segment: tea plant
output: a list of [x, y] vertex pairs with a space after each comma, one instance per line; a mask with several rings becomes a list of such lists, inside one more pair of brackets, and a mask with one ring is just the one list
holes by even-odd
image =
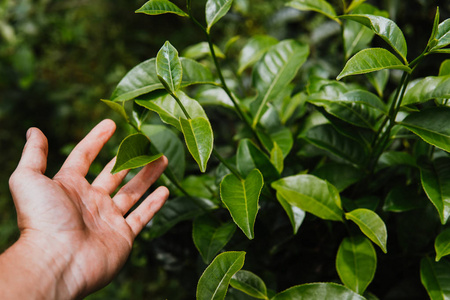
[[[417, 275], [431, 299], [450, 298], [450, 262], [446, 257], [450, 252], [450, 229], [445, 226], [450, 215], [450, 82], [450, 60], [443, 60], [438, 76], [415, 77], [416, 68], [429, 56], [450, 54], [450, 19], [441, 21], [438, 7], [428, 42], [418, 57], [410, 58], [403, 31], [382, 11], [362, 0], [342, 1], [341, 14], [325, 0], [292, 0], [285, 3], [294, 10], [315, 12], [323, 15], [339, 28], [346, 64], [338, 74], [324, 70], [317, 59], [310, 58], [310, 44], [296, 39], [278, 40], [268, 35], [253, 35], [240, 47], [238, 38], [233, 38], [222, 48], [214, 44], [214, 27], [232, 8], [233, 0], [207, 0], [204, 21], [193, 14], [191, 0], [187, 0], [185, 10], [167, 0], [150, 0], [135, 12], [150, 15], [170, 13], [190, 19], [204, 36], [206, 41], [187, 48], [181, 55], [168, 40], [155, 57], [141, 63], [127, 73], [108, 100], [102, 100], [123, 117], [135, 131], [120, 144], [113, 172], [144, 166], [164, 154], [169, 158], [169, 166], [162, 179], [174, 196], [155, 217], [147, 233], [150, 240], [162, 236], [179, 222], [192, 220], [192, 240], [207, 267], [198, 281], [196, 299], [241, 299], [237, 290], [257, 299], [376, 299], [377, 290], [368, 291], [379, 267], [386, 269], [393, 260], [417, 264]], [[286, 258], [295, 266], [295, 252], [282, 247], [303, 230], [312, 232], [318, 228], [325, 233], [317, 236], [319, 253], [313, 249], [311, 259], [326, 259], [334, 252], [335, 269], [311, 282], [296, 281], [296, 285], [280, 292], [276, 283], [261, 279], [274, 277], [256, 273]], [[302, 269], [283, 271], [302, 279]], [[251, 272], [245, 269], [246, 258], [254, 261]], [[388, 81], [397, 85], [389, 95]], [[239, 57], [232, 56], [233, 48], [239, 48]], [[251, 250], [264, 244], [268, 249]], [[370, 47], [374, 42], [383, 47]], [[261, 233], [264, 243], [257, 240]]]

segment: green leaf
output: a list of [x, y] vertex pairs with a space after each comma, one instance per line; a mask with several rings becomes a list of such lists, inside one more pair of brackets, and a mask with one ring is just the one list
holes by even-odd
[[376, 90], [378, 95], [382, 98], [384, 94], [384, 90], [389, 79], [390, 73], [388, 69], [384, 69], [379, 71], [366, 74], [367, 77], [369, 81]]
[[420, 272], [421, 277], [421, 281], [423, 285], [427, 291], [429, 296], [431, 300], [445, 300], [450, 298], [450, 262], [443, 260], [439, 262], [433, 262], [431, 258], [427, 257], [423, 257], [421, 261]]
[[274, 142], [274, 145], [270, 153], [270, 161], [275, 168], [277, 169], [278, 173], [282, 173], [284, 166], [284, 158], [282, 149], [280, 148], [276, 142]]
[[437, 41], [436, 45], [432, 48], [433, 52], [444, 47], [445, 47], [450, 44], [450, 19], [446, 19], [446, 20], [439, 24], [437, 33], [435, 38]]
[[206, 29], [209, 34], [210, 31], [212, 26], [217, 22], [224, 16], [225, 16], [231, 7], [233, 0], [208, 0], [206, 4], [206, 8], [205, 8], [207, 27]]
[[201, 89], [198, 94], [197, 93], [195, 97], [198, 102], [203, 106], [214, 105], [221, 106], [232, 109], [234, 105], [231, 99], [227, 93], [221, 88], [217, 87], [209, 87], [207, 88]]
[[330, 162], [313, 171], [312, 174], [333, 184], [338, 190], [340, 192], [344, 190], [351, 185], [359, 181], [363, 175], [361, 171], [351, 165], [340, 163], [334, 163]]
[[430, 76], [423, 79], [415, 83], [412, 87], [408, 88], [403, 98], [402, 105], [407, 105], [421, 103], [425, 102], [431, 99], [450, 98], [450, 75], [443, 76]]
[[254, 225], [259, 208], [258, 206], [259, 198], [264, 182], [263, 177], [260, 171], [255, 169], [247, 175], [245, 179], [239, 179], [233, 174], [229, 174], [224, 177], [220, 185], [220, 196], [227, 209], [228, 209], [234, 221], [249, 239], [254, 239]]
[[450, 153], [450, 108], [446, 107], [434, 107], [432, 108], [426, 109], [419, 112], [413, 113], [406, 117], [400, 124], [401, 125], [414, 133], [428, 143], [444, 150]]
[[285, 40], [271, 47], [257, 63], [253, 71], [253, 83], [258, 93], [257, 97], [252, 104], [252, 111], [254, 111], [253, 127], [255, 128], [261, 117], [268, 102], [273, 99], [282, 92], [296, 75], [298, 70], [305, 61], [309, 53], [309, 49], [307, 45], [299, 43], [293, 40]]
[[349, 6], [347, 7], [346, 12], [346, 13], [352, 11], [357, 8], [367, 0], [353, 0]]
[[333, 20], [334, 20], [339, 23], [339, 19], [336, 19], [336, 13], [334, 9], [327, 1], [323, 0], [295, 0], [288, 2], [286, 5], [302, 11], [314, 11], [322, 14]]
[[377, 169], [381, 169], [387, 167], [396, 167], [400, 165], [404, 165], [413, 167], [417, 167], [415, 159], [410, 154], [405, 152], [391, 151], [385, 151], [380, 157], [378, 161], [378, 164]]
[[150, 151], [150, 140], [143, 134], [138, 133], [130, 135], [123, 140], [119, 147], [116, 161], [114, 166], [111, 172], [116, 173], [120, 171], [128, 169], [132, 169], [144, 166], [156, 160], [162, 156], [162, 153], [155, 155], [149, 155]]
[[363, 294], [367, 287], [372, 281], [376, 272], [377, 260], [376, 252], [371, 242], [366, 238], [362, 236], [355, 236], [344, 238], [339, 248], [336, 259], [336, 265], [337, 271], [342, 282], [349, 288], [359, 294]]
[[210, 124], [208, 120], [202, 117], [198, 117], [193, 119], [185, 119], [180, 116], [180, 126], [184, 135], [186, 144], [190, 153], [195, 160], [199, 166], [201, 172], [205, 172], [208, 161], [213, 149], [213, 140], [214, 138], [212, 129]]
[[181, 62], [178, 56], [178, 51], [171, 45], [169, 41], [166, 41], [162, 48], [158, 52], [156, 60], [156, 68], [157, 76], [168, 92], [174, 94], [180, 88], [182, 79], [182, 67]]
[[446, 256], [450, 254], [450, 229], [447, 228], [447, 229], [443, 231], [436, 237], [435, 243], [436, 259], [434, 260], [438, 261], [444, 256]]
[[240, 270], [231, 278], [230, 285], [234, 288], [239, 290], [255, 298], [260, 299], [268, 299], [266, 286], [263, 280], [252, 272], [244, 270]]
[[235, 224], [231, 221], [223, 224], [219, 224], [215, 219], [208, 215], [203, 215], [195, 219], [193, 225], [193, 240], [195, 245], [202, 257], [204, 262], [208, 264], [213, 260], [216, 255], [229, 241], [232, 237], [236, 229]]
[[188, 14], [187, 14], [170, 1], [166, 0], [151, 0], [147, 2], [146, 2], [140, 9], [136, 10], [136, 13], [142, 13], [150, 15], [156, 15], [168, 13], [172, 13], [183, 17], [188, 17]]
[[305, 284], [292, 287], [278, 294], [270, 300], [301, 300], [324, 299], [334, 299], [357, 300], [365, 300], [364, 296], [361, 296], [349, 289], [341, 285], [333, 283], [313, 283], [309, 284]]
[[[140, 105], [148, 109], [157, 113], [160, 117], [162, 121], [175, 127], [180, 131], [182, 131], [181, 126], [179, 120], [180, 117], [184, 118], [185, 114], [184, 113], [175, 99], [171, 96], [165, 93], [160, 92], [156, 92], [145, 96], [141, 96], [140, 99], [146, 99], [144, 100], [136, 100], [135, 102]], [[181, 91], [177, 91], [177, 95], [179, 99], [189, 114], [191, 118], [197, 118], [199, 117], [207, 119], [207, 116], [201, 105], [195, 100], [189, 97]]]
[[433, 25], [432, 32], [428, 42], [427, 47], [431, 48], [438, 43], [437, 42], [436, 36], [438, 32], [438, 29], [440, 17], [439, 7], [437, 7]]
[[420, 169], [422, 185], [428, 197], [438, 211], [442, 225], [446, 223], [450, 215], [450, 158], [446, 157], [442, 157], [436, 159], [432, 164], [422, 164]]
[[279, 178], [279, 174], [277, 170], [271, 162], [269, 158], [249, 139], [242, 139], [239, 144], [237, 152], [237, 167], [240, 173], [245, 177], [249, 174], [255, 169], [257, 169], [261, 172], [264, 177], [265, 182], [269, 183]]
[[382, 16], [379, 16], [367, 14], [353, 14], [351, 15], [344, 15], [339, 17], [349, 20], [352, 20], [358, 22], [371, 29], [375, 34], [379, 36], [389, 44], [402, 58], [405, 64], [407, 61], [407, 46], [405, 38], [403, 33], [397, 25], [391, 20]]
[[387, 230], [385, 225], [382, 219], [373, 211], [368, 209], [361, 208], [352, 211], [345, 214], [346, 219], [350, 220], [357, 224], [358, 226], [365, 235], [382, 249], [384, 253], [387, 253], [386, 245], [387, 241]]
[[255, 64], [267, 51], [270, 47], [278, 43], [278, 40], [270, 36], [266, 35], [255, 35], [245, 45], [240, 53], [239, 60], [239, 65], [238, 74], [242, 74], [245, 69]]
[[205, 270], [199, 280], [197, 288], [196, 297], [197, 300], [224, 300], [232, 276], [243, 267], [246, 253], [242, 251], [239, 252], [226, 252], [219, 254], [209, 266]]
[[290, 221], [293, 228], [293, 235], [297, 234], [298, 230], [303, 222], [303, 221], [305, 217], [305, 212], [301, 209], [288, 203], [281, 193], [277, 193], [276, 195], [279, 202], [285, 211], [288, 216]]
[[343, 211], [339, 194], [336, 188], [326, 181], [312, 175], [302, 174], [303, 175], [298, 175], [286, 177], [272, 183], [272, 187], [277, 191], [277, 195], [291, 204], [305, 211], [313, 214], [325, 220], [342, 221], [342, 217]]
[[404, 212], [419, 208], [424, 206], [423, 203], [427, 203], [425, 197], [418, 194], [415, 188], [409, 187], [399, 186], [401, 187], [395, 187], [391, 189], [386, 197], [385, 202], [383, 208], [384, 211], [395, 212]]
[[129, 118], [125, 109], [123, 103], [118, 103], [113, 101], [102, 99], [100, 100], [103, 102], [109, 107], [123, 117], [127, 123], [129, 120]]
[[447, 59], [441, 63], [439, 72], [439, 76], [443, 76], [450, 75], [450, 59]]
[[[209, 44], [206, 42], [201, 42], [194, 45], [188, 47], [183, 51], [182, 56], [188, 58], [196, 60], [211, 55]], [[225, 58], [225, 54], [221, 51], [219, 47], [215, 45], [213, 45], [216, 57], [221, 58]]]
[[187, 197], [177, 197], [166, 202], [165, 204], [155, 216], [150, 223], [149, 235], [151, 239], [161, 236], [174, 226], [180, 222], [193, 219], [196, 217], [205, 213], [205, 209], [208, 210], [218, 209], [217, 205], [206, 199], [197, 198], [197, 201], [203, 205], [201, 207]]
[[411, 69], [407, 66], [402, 63], [398, 58], [387, 50], [382, 48], [371, 48], [369, 49], [365, 49], [359, 52], [349, 59], [340, 74], [338, 75], [337, 80], [339, 80], [347, 76], [353, 75], [364, 74], [385, 69], [397, 69], [405, 71], [411, 74]]

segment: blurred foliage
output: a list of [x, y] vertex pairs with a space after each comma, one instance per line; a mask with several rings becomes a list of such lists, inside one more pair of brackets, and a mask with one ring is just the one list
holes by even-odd
[[[0, 251], [6, 249], [18, 236], [14, 209], [7, 182], [19, 159], [25, 140], [25, 132], [31, 126], [39, 127], [48, 136], [50, 147], [47, 175], [53, 176], [72, 147], [102, 118], [119, 118], [98, 99], [108, 97], [115, 86], [128, 70], [141, 61], [154, 56], [165, 40], [170, 39], [176, 48], [183, 49], [202, 40], [203, 36], [189, 21], [170, 15], [150, 17], [133, 12], [145, 2], [136, 0], [96, 1], [74, 0], [0, 0]], [[106, 288], [92, 295], [88, 299], [189, 299], [195, 292], [196, 283], [203, 267], [190, 237], [190, 224], [181, 223], [163, 237], [150, 242], [145, 232], [138, 237], [129, 261], [117, 278]], [[235, 0], [233, 9], [214, 30], [215, 43], [223, 49], [229, 45], [231, 54], [243, 47], [238, 38], [231, 46], [226, 43], [234, 36], [251, 36], [261, 33], [267, 33], [279, 39], [292, 38], [305, 39], [312, 46], [311, 59], [324, 62], [324, 69], [336, 61], [344, 62], [341, 45], [335, 41], [336, 26], [318, 14], [304, 13], [285, 7], [285, 0]], [[282, 275], [276, 280], [281, 286], [292, 286], [308, 275], [309, 281], [315, 278], [334, 278], [334, 261], [318, 260], [320, 253], [308, 253], [308, 261], [302, 260], [302, 251], [316, 248], [334, 253], [336, 249], [326, 249], [325, 245], [332, 235], [324, 222], [312, 230], [293, 237], [280, 233], [278, 242], [266, 241], [261, 233], [253, 242], [248, 258], [249, 264], [260, 265], [261, 277], [272, 276], [263, 272], [268, 269]], [[433, 21], [435, 5], [440, 5], [442, 19], [450, 18], [450, 2], [419, 0], [380, 0], [368, 2], [386, 10], [403, 30], [412, 56], [418, 55], [427, 41]], [[252, 257], [263, 259], [261, 255], [251, 255], [251, 251], [257, 252], [264, 248], [273, 255], [279, 255], [279, 267], [292, 253], [278, 253], [273, 244], [283, 245], [298, 257], [292, 269], [303, 269], [296, 278], [262, 261], [251, 261]], [[88, 176], [92, 178], [115, 153], [117, 146], [128, 130], [119, 122], [118, 132], [100, 155]], [[387, 299], [395, 299], [397, 291], [384, 284], [388, 277], [372, 284]], [[410, 295], [423, 295], [419, 282], [409, 282], [407, 274], [403, 274], [405, 288], [408, 287]], [[421, 66], [427, 74], [438, 74], [438, 63], [431, 60]], [[198, 11], [200, 16], [206, 0], [195, 1], [193, 11]], [[260, 232], [276, 230], [279, 216], [263, 216], [274, 219], [274, 228], [261, 228]], [[322, 46], [335, 55], [323, 57]], [[184, 8], [184, 0], [172, 1]], [[342, 1], [332, 1], [338, 8]], [[306, 244], [310, 244], [307, 248], [297, 249]], [[308, 240], [312, 236], [321, 238]], [[380, 270], [384, 275], [390, 272]]]

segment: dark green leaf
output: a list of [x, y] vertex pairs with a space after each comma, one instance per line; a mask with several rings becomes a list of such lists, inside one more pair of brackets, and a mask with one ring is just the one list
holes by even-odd
[[282, 173], [284, 166], [284, 161], [283, 152], [276, 142], [274, 142], [274, 145], [270, 153], [270, 161], [275, 168], [277, 169], [278, 173]]
[[180, 88], [182, 79], [182, 67], [181, 62], [178, 56], [178, 51], [169, 43], [171, 42], [166, 41], [162, 48], [158, 52], [156, 60], [156, 69], [157, 75], [160, 81], [164, 86], [168, 92], [175, 94], [176, 91]]
[[239, 290], [255, 298], [260, 299], [268, 299], [267, 294], [267, 289], [265, 284], [262, 279], [253, 273], [249, 271], [244, 270], [240, 270], [231, 278], [230, 285], [234, 288]]
[[305, 284], [292, 287], [278, 294], [270, 300], [303, 300], [322, 299], [359, 300], [365, 300], [364, 296], [361, 296], [349, 289], [341, 285], [333, 283], [313, 283], [309, 284]]
[[389, 79], [390, 71], [387, 69], [378, 71], [366, 74], [367, 77], [370, 82], [376, 90], [378, 95], [382, 98], [384, 94], [384, 90]]
[[428, 257], [424, 257], [421, 261], [420, 272], [421, 277], [421, 281], [423, 285], [427, 291], [429, 296], [431, 300], [445, 300], [450, 298], [450, 262], [443, 260], [439, 262], [433, 262], [432, 259]]
[[248, 174], [245, 179], [239, 179], [233, 174], [229, 174], [224, 177], [220, 185], [220, 194], [222, 201], [229, 211], [234, 221], [250, 240], [254, 238], [254, 225], [259, 207], [258, 206], [260, 194], [264, 183], [262, 175], [259, 170], [255, 169]]
[[301, 209], [288, 203], [283, 197], [281, 193], [277, 193], [276, 195], [278, 200], [288, 216], [290, 221], [293, 228], [293, 235], [297, 234], [299, 228], [303, 222], [303, 221], [305, 217], [305, 212]]
[[322, 14], [338, 22], [340, 21], [336, 19], [336, 13], [334, 9], [327, 1], [323, 0], [295, 0], [288, 2], [286, 5], [302, 11], [314, 11]]
[[156, 15], [168, 13], [172, 13], [183, 17], [188, 17], [188, 15], [174, 4], [168, 0], [151, 0], [147, 2], [139, 9], [135, 11], [137, 12], [135, 13], [144, 13], [150, 15]]
[[423, 206], [426, 201], [426, 197], [418, 195], [417, 191], [412, 187], [401, 187], [396, 187], [390, 190], [390, 191], [386, 197], [384, 205], [382, 210], [393, 212], [404, 212], [412, 210]]
[[243, 252], [226, 252], [219, 254], [209, 266], [205, 270], [199, 280], [197, 288], [196, 297], [197, 300], [224, 300], [232, 276], [243, 267], [246, 253], [242, 251]]
[[206, 29], [209, 34], [210, 31], [212, 26], [217, 22], [224, 16], [225, 16], [231, 7], [233, 0], [208, 0], [206, 4], [206, 9], [205, 11], [206, 15], [207, 27]]
[[150, 155], [150, 141], [144, 134], [136, 133], [138, 134], [133, 134], [125, 138], [120, 145], [119, 148], [116, 161], [114, 166], [111, 172], [116, 173], [120, 171], [128, 169], [132, 169], [144, 166], [156, 160], [162, 156], [162, 153], [155, 155]]
[[416, 104], [425, 102], [431, 99], [442, 98], [450, 98], [450, 75], [443, 76], [436, 76], [438, 77], [430, 76], [425, 78], [415, 83], [412, 87], [408, 88], [402, 101], [402, 105]]
[[283, 178], [272, 183], [272, 186], [280, 195], [278, 199], [282, 198], [290, 204], [298, 207], [303, 210], [311, 213], [323, 219], [338, 221], [343, 221], [342, 216], [343, 212], [339, 193], [335, 187], [326, 181], [312, 175], [303, 174]]
[[340, 192], [344, 190], [349, 186], [359, 181], [363, 175], [360, 170], [352, 166], [347, 164], [337, 163], [328, 163], [313, 171], [312, 174], [322, 179], [326, 180], [335, 186], [338, 190]]
[[438, 261], [444, 256], [446, 256], [450, 254], [450, 229], [447, 229], [443, 231], [436, 237], [435, 243], [436, 259], [436, 261]]
[[408, 166], [415, 167], [417, 166], [414, 157], [413, 157], [409, 154], [405, 152], [391, 151], [387, 151], [382, 154], [379, 159], [377, 168], [380, 169], [388, 167], [396, 167], [400, 165], [404, 165]]
[[239, 57], [239, 65], [238, 74], [240, 74], [247, 68], [255, 64], [264, 54], [270, 47], [278, 43], [278, 40], [270, 36], [266, 35], [255, 35], [249, 40], [242, 50]]
[[350, 237], [344, 238], [339, 248], [336, 259], [336, 265], [337, 271], [342, 282], [349, 288], [359, 294], [363, 294], [367, 287], [372, 281], [374, 277], [377, 265], [377, 259], [376, 252], [371, 242], [366, 238], [362, 236], [354, 236]]

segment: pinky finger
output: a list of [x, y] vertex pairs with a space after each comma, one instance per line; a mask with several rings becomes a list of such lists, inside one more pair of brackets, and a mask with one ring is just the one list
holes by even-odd
[[135, 237], [139, 234], [142, 230], [150, 221], [157, 212], [158, 212], [165, 202], [169, 195], [169, 190], [165, 187], [161, 186], [152, 193], [133, 211], [126, 217], [126, 221], [132, 230]]

